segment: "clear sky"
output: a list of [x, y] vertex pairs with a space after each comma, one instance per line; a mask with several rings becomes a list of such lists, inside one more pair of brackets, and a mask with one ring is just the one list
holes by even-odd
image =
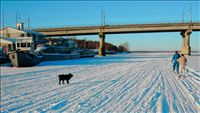
[[[10, 26], [15, 27], [16, 17], [16, 13], [21, 17], [21, 21], [25, 22], [26, 15], [28, 15], [30, 19], [30, 28], [53, 27], [76, 26], [80, 26], [101, 25], [101, 9], [105, 10], [105, 23], [110, 25], [115, 24], [131, 24], [154, 23], [163, 23], [184, 22], [189, 22], [192, 16], [192, 21], [200, 22], [200, 1], [108, 1], [110, 2], [102, 1], [44, 1], [1, 1], [1, 24], [2, 22], [2, 14], [4, 14], [4, 22], [5, 26]], [[112, 43], [118, 45], [124, 42], [129, 42], [130, 50], [180, 50], [181, 46], [181, 36], [179, 32], [169, 32], [165, 33], [152, 33], [124, 34], [106, 35], [106, 42]], [[200, 51], [200, 32], [193, 32], [191, 35], [191, 46], [192, 50], [196, 50]], [[98, 36], [94, 35], [92, 36], [78, 36], [78, 38], [85, 38], [89, 40], [98, 40]], [[192, 11], [190, 10], [192, 5]]]

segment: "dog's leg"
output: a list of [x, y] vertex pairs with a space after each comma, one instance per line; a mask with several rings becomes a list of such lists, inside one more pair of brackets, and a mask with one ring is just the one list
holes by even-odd
[[67, 80], [67, 84], [69, 84], [69, 80]]
[[63, 85], [64, 84], [64, 80], [62, 80]]
[[59, 79], [59, 86], [61, 83], [61, 79]]

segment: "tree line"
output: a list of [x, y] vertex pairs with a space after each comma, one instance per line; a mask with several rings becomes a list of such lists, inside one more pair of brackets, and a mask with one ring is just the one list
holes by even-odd
[[[79, 48], [82, 49], [98, 49], [99, 47], [99, 42], [98, 41], [94, 41], [81, 39], [73, 39], [76, 43]], [[128, 43], [126, 43], [128, 42], [124, 43], [118, 46], [114, 45], [110, 43], [105, 43], [105, 50], [110, 51], [117, 52], [121, 52], [128, 51]]]
[[[67, 42], [70, 40], [74, 40], [72, 41], [76, 43], [72, 44], [73, 46], [73, 48], [77, 48], [77, 47], [81, 49], [98, 49], [99, 47], [99, 42], [97, 41], [88, 40], [84, 39], [77, 39], [76, 37], [73, 37], [69, 38], [44, 38], [43, 41], [46, 42], [46, 46], [65, 46], [69, 47], [69, 44]], [[129, 46], [128, 42], [124, 42], [126, 43], [123, 43], [118, 46], [115, 45], [111, 43], [105, 43], [105, 49], [106, 51], [119, 52], [124, 52], [128, 51], [128, 46]]]

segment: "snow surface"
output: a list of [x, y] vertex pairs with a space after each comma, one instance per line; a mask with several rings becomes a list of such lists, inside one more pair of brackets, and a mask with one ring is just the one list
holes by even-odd
[[[179, 78], [177, 74], [172, 71], [172, 66], [170, 62], [172, 53], [133, 53], [131, 54], [124, 54], [102, 57], [88, 58], [72, 60], [43, 62], [36, 66], [24, 68], [17, 68], [5, 66], [1, 66], [1, 104], [0, 109], [2, 113], [13, 112], [83, 112], [87, 113], [92, 112], [116, 112], [120, 113], [135, 112], [148, 112], [168, 113], [166, 112], [175, 113], [200, 113], [200, 76], [199, 55], [188, 56], [187, 74], [186, 77]], [[70, 80], [70, 84], [58, 85], [58, 74], [62, 74], [65, 73], [71, 73], [75, 76]]]

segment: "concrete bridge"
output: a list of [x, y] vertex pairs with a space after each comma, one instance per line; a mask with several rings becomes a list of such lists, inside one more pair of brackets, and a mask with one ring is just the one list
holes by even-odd
[[69, 27], [51, 28], [47, 28], [31, 29], [34, 31], [41, 32], [39, 33], [45, 34], [48, 36], [64, 36], [83, 35], [99, 35], [99, 44], [100, 42], [99, 51], [99, 55], [105, 56], [105, 35], [108, 34], [112, 34], [131, 33], [136, 33], [163, 32], [180, 32], [182, 39], [182, 46], [181, 53], [188, 55], [192, 54], [191, 53], [190, 40], [190, 35], [192, 32], [193, 31], [200, 31], [200, 22], [195, 22], [197, 23], [170, 23], [150, 24], [136, 24], [118, 25], [114, 25], [94, 26], [87, 26], [73, 27]]

